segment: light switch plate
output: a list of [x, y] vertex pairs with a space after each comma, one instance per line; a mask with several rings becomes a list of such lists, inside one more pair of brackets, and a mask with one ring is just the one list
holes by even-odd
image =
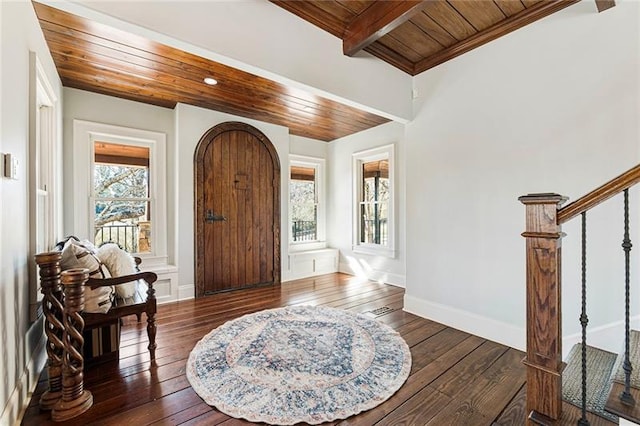
[[11, 179], [17, 179], [18, 170], [18, 160], [15, 155], [9, 154], [4, 154], [4, 176]]

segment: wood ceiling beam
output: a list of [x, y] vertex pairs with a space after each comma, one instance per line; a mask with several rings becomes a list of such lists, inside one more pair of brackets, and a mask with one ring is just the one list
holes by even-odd
[[615, 0], [595, 0], [596, 5], [598, 10], [598, 12], [602, 12], [606, 10], [615, 6]]
[[404, 1], [388, 1], [374, 2], [365, 10], [351, 21], [345, 30], [343, 37], [343, 51], [345, 55], [352, 56], [411, 18], [423, 8], [425, 1], [406, 0]]

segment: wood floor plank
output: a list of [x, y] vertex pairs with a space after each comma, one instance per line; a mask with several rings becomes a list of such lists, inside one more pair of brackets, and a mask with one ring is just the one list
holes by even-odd
[[447, 371], [434, 382], [432, 386], [439, 391], [451, 397], [455, 397], [460, 392], [467, 389], [468, 385], [509, 349], [504, 346], [490, 341], [486, 341], [460, 362]]
[[444, 328], [443, 330], [413, 346], [411, 349], [413, 361], [412, 366], [412, 373], [422, 368], [456, 345], [471, 336], [469, 334], [452, 328]]
[[431, 419], [440, 412], [443, 408], [449, 404], [451, 398], [428, 386], [426, 386], [416, 394], [376, 424], [376, 426], [411, 426], [423, 424]]
[[163, 418], [165, 412], [175, 412], [184, 408], [194, 406], [202, 401], [197, 394], [190, 386], [173, 394], [167, 395], [171, 397], [158, 398], [129, 410], [108, 417], [100, 420], [100, 424], [106, 426], [119, 426], [124, 424], [141, 425], [147, 425]]
[[507, 426], [525, 424], [528, 414], [526, 411], [526, 387], [524, 384], [519, 391], [499, 416], [497, 420], [491, 426]]
[[229, 419], [229, 416], [222, 413], [214, 410], [205, 413], [199, 416], [189, 420], [181, 424], [185, 426], [210, 426], [217, 425]]
[[425, 424], [432, 425], [455, 424], [467, 424], [490, 425], [521, 388], [525, 380], [525, 370], [521, 363], [523, 353], [510, 348], [465, 386], [464, 391], [453, 388], [447, 388], [448, 393], [453, 399], [449, 405], [430, 421]]
[[213, 410], [211, 406], [202, 401], [199, 402], [199, 403], [193, 406], [189, 407], [157, 421], [151, 423], [151, 425], [158, 426], [170, 426], [184, 423], [193, 419], [201, 415], [209, 412]]

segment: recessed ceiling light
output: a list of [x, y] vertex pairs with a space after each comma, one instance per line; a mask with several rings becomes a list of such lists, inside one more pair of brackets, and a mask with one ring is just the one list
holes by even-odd
[[209, 85], [216, 85], [218, 83], [217, 80], [211, 77], [206, 77], [205, 79], [204, 77], [204, 82]]

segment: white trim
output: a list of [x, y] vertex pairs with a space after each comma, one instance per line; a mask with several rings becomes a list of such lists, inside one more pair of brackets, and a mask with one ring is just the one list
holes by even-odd
[[43, 334], [17, 383], [15, 388], [9, 397], [6, 405], [3, 411], [0, 415], [0, 425], [19, 425], [21, 422], [26, 411], [29, 406], [29, 402], [37, 385], [40, 374], [46, 363], [46, 353], [44, 349], [46, 339], [44, 334]]
[[314, 276], [338, 272], [339, 250], [334, 248], [322, 248], [318, 249], [290, 253], [288, 257], [288, 273], [286, 277], [280, 281], [284, 282]]
[[59, 154], [62, 143], [57, 130], [58, 98], [36, 53], [32, 51], [29, 54], [29, 117], [28, 172], [29, 234], [29, 300], [29, 314], [31, 322], [36, 320], [40, 303], [43, 297], [38, 290], [38, 281], [37, 267], [32, 257], [37, 253], [47, 251], [55, 244], [58, 233], [57, 224], [59, 223], [60, 205], [56, 170], [61, 169], [62, 160]]
[[146, 269], [153, 270], [153, 266], [160, 266], [168, 264], [167, 245], [167, 198], [166, 175], [166, 135], [163, 133], [93, 122], [78, 120], [73, 120], [73, 150], [74, 154], [73, 171], [73, 194], [74, 228], [73, 233], [81, 237], [92, 237], [93, 217], [89, 214], [93, 200], [93, 185], [94, 141], [98, 140], [107, 142], [150, 147], [150, 156], [149, 160], [152, 213], [152, 254], [142, 253], [136, 254], [142, 258]]
[[421, 299], [405, 294], [404, 299], [404, 311], [429, 319], [483, 338], [497, 342], [519, 350], [524, 351], [526, 344], [526, 332], [524, 327], [519, 327], [459, 309]]
[[338, 270], [339, 272], [351, 275], [365, 278], [372, 281], [388, 284], [398, 287], [405, 288], [405, 284], [406, 280], [405, 275], [398, 274], [385, 271], [375, 270], [371, 269], [367, 270], [356, 270], [349, 265], [348, 263], [340, 262]]
[[[600, 326], [587, 328], [587, 345], [595, 347], [607, 351], [615, 353], [620, 353], [624, 343], [624, 321], [621, 320]], [[562, 337], [563, 360], [565, 359], [572, 347], [576, 344], [581, 342], [582, 337], [581, 332]], [[640, 315], [630, 318], [630, 328], [636, 330], [640, 330]]]
[[[352, 158], [353, 193], [352, 208], [352, 227], [353, 231], [352, 242], [352, 251], [355, 253], [360, 253], [372, 255], [378, 255], [392, 258], [396, 258], [396, 227], [395, 212], [397, 208], [396, 203], [397, 180], [395, 176], [395, 143], [386, 145], [353, 153]], [[390, 190], [388, 210], [387, 235], [387, 245], [369, 244], [364, 244], [360, 242], [360, 210], [359, 208], [362, 197], [362, 164], [370, 161], [383, 160], [387, 159], [389, 163], [389, 186]]]
[[183, 300], [194, 299], [195, 297], [195, 285], [191, 284], [192, 285], [183, 285], [178, 287], [178, 301]]

